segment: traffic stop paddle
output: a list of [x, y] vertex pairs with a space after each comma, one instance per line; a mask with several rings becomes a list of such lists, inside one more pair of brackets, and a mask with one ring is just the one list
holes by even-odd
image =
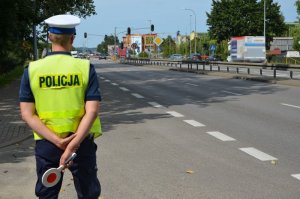
[[77, 155], [78, 154], [74, 153], [65, 161], [64, 165], [62, 165], [57, 168], [51, 168], [49, 169], [43, 174], [42, 179], [42, 184], [46, 187], [50, 187], [54, 186], [58, 183], [61, 178], [61, 173], [62, 171], [70, 161], [72, 161]]

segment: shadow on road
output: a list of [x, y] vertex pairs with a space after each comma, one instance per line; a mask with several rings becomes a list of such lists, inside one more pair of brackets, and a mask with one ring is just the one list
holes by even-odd
[[[240, 97], [255, 94], [262, 95], [266, 95], [285, 90], [285, 87], [279, 87], [275, 85], [267, 83], [226, 78], [192, 74], [195, 78], [191, 80], [191, 74], [182, 72], [170, 71], [166, 68], [146, 66], [137, 66], [113, 64], [105, 63], [107, 64], [96, 64], [96, 69], [100, 76], [107, 78], [99, 80], [103, 98], [101, 104], [101, 115], [103, 127], [103, 131], [107, 132], [114, 128], [115, 125], [122, 124], [132, 124], [143, 123], [145, 120], [171, 117], [167, 114], [147, 114], [139, 110], [151, 106], [145, 102], [135, 98], [128, 92], [121, 91], [118, 87], [105, 79], [111, 79], [120, 86], [124, 86], [132, 91], [137, 90], [150, 101], [156, 101], [157, 98], [165, 107], [192, 104], [204, 108], [217, 103], [225, 103], [228, 101], [236, 101]], [[152, 89], [159, 88], [155, 94]], [[205, 92], [200, 87], [206, 87]], [[198, 81], [203, 79], [207, 81]], [[172, 99], [171, 101], [163, 99]]]

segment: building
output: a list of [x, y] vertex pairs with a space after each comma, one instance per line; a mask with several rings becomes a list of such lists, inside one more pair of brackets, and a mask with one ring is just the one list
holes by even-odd
[[271, 42], [270, 51], [278, 50], [278, 49], [282, 52], [291, 51], [295, 50], [293, 48], [293, 41], [294, 43], [293, 37], [273, 37], [273, 41]]

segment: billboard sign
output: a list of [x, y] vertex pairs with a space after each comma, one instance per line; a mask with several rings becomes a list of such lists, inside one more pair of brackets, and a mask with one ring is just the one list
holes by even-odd
[[137, 48], [134, 48], [134, 49], [137, 55], [138, 54], [142, 51], [142, 36], [131, 36], [131, 46], [135, 46]]

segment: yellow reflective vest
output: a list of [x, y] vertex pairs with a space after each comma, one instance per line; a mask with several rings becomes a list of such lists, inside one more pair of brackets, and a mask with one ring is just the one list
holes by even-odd
[[[87, 60], [73, 58], [72, 56], [61, 54], [56, 55], [52, 55], [40, 60], [29, 63], [29, 69], [28, 67], [30, 84], [35, 100], [35, 105], [38, 117], [42, 120], [43, 123], [60, 137], [66, 137], [71, 132], [75, 133], [85, 112], [85, 94], [88, 86], [90, 65], [89, 61]], [[92, 126], [89, 132], [94, 134], [94, 138], [101, 135], [101, 126], [100, 119], [98, 116]], [[34, 140], [44, 139], [40, 135], [34, 132]]]

